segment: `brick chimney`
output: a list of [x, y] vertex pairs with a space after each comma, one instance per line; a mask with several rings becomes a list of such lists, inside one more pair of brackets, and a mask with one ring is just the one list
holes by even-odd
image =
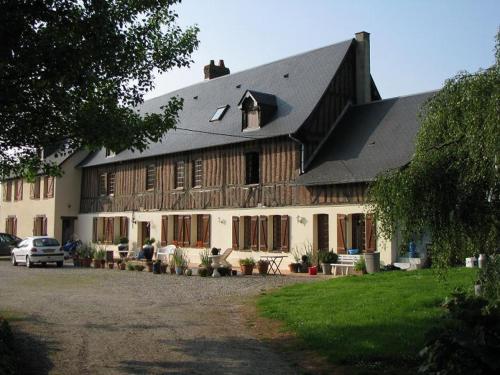
[[362, 104], [367, 103], [371, 101], [371, 86], [370, 63], [370, 33], [363, 31], [355, 34], [356, 44], [356, 72], [355, 76], [356, 82], [356, 104]]
[[205, 80], [208, 80], [230, 74], [230, 72], [229, 68], [226, 68], [224, 64], [224, 60], [219, 60], [219, 64], [215, 66], [214, 60], [210, 60], [209, 64], [204, 66], [204, 72]]

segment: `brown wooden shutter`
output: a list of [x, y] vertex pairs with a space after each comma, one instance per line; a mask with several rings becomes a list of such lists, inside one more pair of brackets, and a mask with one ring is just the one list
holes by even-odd
[[36, 236], [37, 234], [37, 220], [36, 216], [33, 220], [33, 235]]
[[17, 217], [14, 217], [13, 220], [13, 232], [12, 234], [16, 236], [17, 236]]
[[161, 246], [165, 246], [167, 245], [168, 227], [168, 216], [162, 216], [161, 225]]
[[238, 250], [239, 248], [239, 217], [235, 216], [233, 216], [232, 219], [232, 244], [233, 250]]
[[92, 238], [92, 242], [97, 243], [98, 241], [98, 218], [94, 216], [93, 221]]
[[30, 199], [34, 199], [35, 197], [35, 183], [30, 183]]
[[3, 201], [7, 201], [7, 191], [8, 187], [7, 182], [4, 182], [3, 185]]
[[177, 218], [177, 224], [178, 222], [177, 229], [177, 237], [178, 245], [183, 246], [183, 241], [184, 223], [184, 218], [182, 215], [178, 215]]
[[373, 215], [369, 214], [365, 216], [365, 247], [366, 247], [365, 251], [368, 252], [374, 252], [376, 249], [376, 240], [375, 223], [373, 219]]
[[124, 237], [128, 238], [128, 225], [129, 221], [128, 217], [120, 217], [120, 234], [119, 234], [121, 238]]
[[204, 248], [205, 247], [210, 247], [210, 215], [203, 215], [202, 219], [203, 233], [202, 239]]
[[262, 250], [266, 251], [268, 248], [268, 220], [267, 216], [260, 216], [259, 220], [260, 234], [259, 232], [260, 238], [259, 249]]
[[48, 226], [47, 217], [43, 217], [42, 222], [42, 234], [40, 235], [44, 236], [47, 236], [47, 230]]
[[289, 216], [287, 215], [282, 215], [281, 218], [281, 251], [289, 251]]
[[9, 234], [10, 234], [9, 230], [10, 220], [11, 219], [7, 218], [5, 220], [5, 232]]
[[191, 234], [191, 217], [190, 215], [186, 215], [185, 217], [184, 215], [184, 233], [183, 244], [185, 247], [189, 247], [190, 246]]
[[340, 254], [345, 254], [346, 252], [346, 240], [345, 236], [346, 232], [345, 227], [346, 229], [346, 215], [342, 214], [337, 214], [337, 253]]
[[251, 249], [254, 250], [258, 250], [258, 236], [259, 224], [259, 220], [258, 216], [252, 216], [251, 219]]
[[52, 198], [54, 195], [54, 177], [50, 176], [46, 179], [48, 179], [47, 186], [47, 192], [46, 194], [47, 198]]
[[23, 182], [21, 178], [20, 180], [16, 180], [15, 185], [15, 200], [22, 200], [23, 196]]

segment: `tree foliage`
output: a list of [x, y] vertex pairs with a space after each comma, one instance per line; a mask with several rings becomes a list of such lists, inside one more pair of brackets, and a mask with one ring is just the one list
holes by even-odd
[[369, 189], [371, 208], [379, 222], [383, 237], [391, 237], [399, 230], [406, 241], [426, 233], [431, 235], [433, 246], [433, 257], [441, 266], [462, 260], [466, 255], [481, 253], [491, 253], [499, 246], [500, 232], [499, 216], [500, 186], [500, 32], [496, 44], [496, 62], [491, 68], [473, 73], [461, 72], [445, 82], [444, 87], [425, 103], [421, 113], [421, 127], [417, 136], [415, 153], [410, 163], [402, 169], [388, 172], [379, 176]]
[[[190, 66], [192, 53], [198, 46], [198, 28], [194, 26], [183, 29], [177, 25], [177, 15], [173, 8], [181, 0], [0, 0], [0, 137], [0, 174], [5, 175], [12, 172], [27, 174], [38, 169], [42, 164], [36, 154], [37, 149], [56, 146], [63, 141], [72, 149], [82, 148], [97, 149], [103, 146], [117, 152], [127, 148], [144, 150], [150, 141], [158, 141], [165, 132], [175, 126], [177, 115], [182, 106], [182, 98], [172, 98], [162, 109], [161, 113], [139, 114], [136, 108], [143, 102], [144, 94], [153, 89], [154, 74], [168, 71], [175, 67]], [[12, 148], [16, 150], [20, 161], [11, 153]]]

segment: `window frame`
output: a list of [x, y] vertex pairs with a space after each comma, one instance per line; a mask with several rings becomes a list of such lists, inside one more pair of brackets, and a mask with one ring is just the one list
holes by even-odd
[[[261, 176], [260, 169], [260, 152], [256, 151], [250, 151], [245, 153], [245, 185], [256, 185], [260, 184]], [[249, 171], [249, 167], [252, 167], [251, 171]], [[254, 171], [256, 166], [257, 172]], [[248, 159], [251, 158], [251, 160]]]
[[[221, 121], [226, 113], [230, 106], [226, 104], [227, 105], [217, 107], [217, 108], [212, 116], [209, 121], [210, 122], [216, 122]], [[220, 110], [220, 114], [219, 112]]]
[[183, 190], [185, 187], [185, 164], [184, 160], [180, 160], [175, 163], [175, 168], [174, 179], [175, 177], [174, 185], [176, 190]]
[[146, 172], [145, 181], [145, 190], [147, 191], [151, 191], [155, 190], [156, 182], [156, 165], [153, 163], [151, 163], [146, 166], [146, 169], [145, 174]]
[[192, 161], [192, 187], [195, 188], [199, 188], [202, 186], [203, 180], [203, 160], [200, 158], [198, 158]]

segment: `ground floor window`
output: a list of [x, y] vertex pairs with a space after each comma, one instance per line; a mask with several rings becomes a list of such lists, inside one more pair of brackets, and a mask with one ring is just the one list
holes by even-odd
[[120, 238], [128, 238], [129, 234], [129, 221], [128, 217], [93, 217], [93, 226], [92, 241], [96, 243], [115, 244], [119, 243]]
[[211, 215], [207, 214], [195, 214], [193, 215], [163, 215], [161, 221], [161, 246], [165, 246], [169, 244], [173, 244], [177, 246], [191, 247], [206, 248], [210, 247]]
[[243, 250], [264, 251], [289, 251], [289, 215], [274, 215], [268, 216], [262, 215], [260, 216], [234, 216], [232, 219], [232, 239], [233, 249]]
[[17, 236], [17, 218], [14, 216], [10, 216], [6, 218], [5, 232], [8, 234], [12, 235]]
[[36, 236], [47, 236], [47, 220], [46, 216], [42, 215], [41, 215], [34, 217], [33, 224], [33, 235]]
[[376, 232], [375, 223], [372, 216], [361, 213], [357, 213], [348, 215], [342, 214], [337, 214], [337, 253], [346, 253], [348, 249], [357, 249], [361, 252], [372, 252], [376, 251]]

